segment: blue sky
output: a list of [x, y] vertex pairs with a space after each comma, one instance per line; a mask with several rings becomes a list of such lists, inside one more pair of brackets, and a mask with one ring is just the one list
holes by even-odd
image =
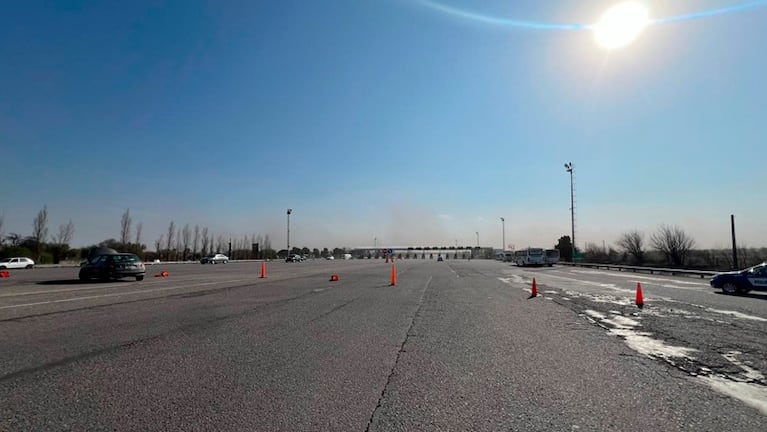
[[[569, 233], [569, 180], [562, 163], [572, 161], [576, 167], [578, 244], [613, 242], [622, 231], [637, 228], [649, 233], [662, 223], [679, 224], [706, 247], [728, 245], [730, 213], [737, 214], [741, 244], [767, 246], [767, 215], [764, 123], [767, 113], [763, 41], [767, 39], [767, 8], [648, 28], [633, 45], [608, 53], [596, 46], [589, 31], [530, 31], [471, 21], [437, 11], [416, 0], [236, 1], [136, 1], [128, 2], [21, 2], [3, 7], [0, 43], [0, 153], [2, 157], [0, 210], [5, 216], [5, 231], [30, 234], [32, 217], [47, 203], [52, 229], [72, 218], [76, 228], [74, 243], [81, 246], [119, 235], [119, 215], [129, 207], [135, 223], [143, 221], [143, 241], [151, 245], [170, 223], [208, 226], [215, 235], [269, 234], [277, 246], [285, 243], [285, 209], [291, 206], [291, 244], [312, 247], [357, 246], [373, 244], [428, 245], [476, 244], [501, 246], [501, 216], [505, 217], [507, 244], [551, 246], [560, 235]], [[497, 17], [589, 24], [616, 1], [494, 1], [444, 0], [446, 5]], [[653, 17], [671, 16], [737, 2], [688, 0], [671, 2], [644, 1]]]

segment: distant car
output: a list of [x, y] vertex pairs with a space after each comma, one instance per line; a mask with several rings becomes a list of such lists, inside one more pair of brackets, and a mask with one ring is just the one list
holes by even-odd
[[440, 254], [437, 259], [438, 262], [440, 262], [444, 261], [442, 256]]
[[221, 263], [225, 264], [228, 263], [229, 259], [226, 255], [222, 254], [212, 254], [214, 255], [209, 255], [202, 258], [200, 261], [201, 264], [214, 264]]
[[752, 290], [763, 291], [767, 291], [767, 262], [739, 271], [722, 273], [718, 274], [711, 279], [710, 285], [715, 288], [721, 289], [723, 293], [730, 294], [745, 294]]
[[103, 280], [118, 279], [126, 277], [133, 277], [138, 281], [143, 280], [145, 275], [145, 265], [137, 255], [128, 253], [110, 253], [106, 254], [92, 256], [89, 260], [80, 267], [79, 276], [80, 280], [98, 279]]
[[297, 254], [292, 254], [286, 258], [286, 262], [300, 262], [304, 260], [304, 259], [301, 255]]
[[29, 258], [23, 257], [15, 257], [13, 258], [7, 258], [0, 260], [0, 269], [33, 269], [35, 264], [34, 261]]
[[334, 256], [330, 255], [326, 257], [326, 260], [333, 260], [335, 259]]

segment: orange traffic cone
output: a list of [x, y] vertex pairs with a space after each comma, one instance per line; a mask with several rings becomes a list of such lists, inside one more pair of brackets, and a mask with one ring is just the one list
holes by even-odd
[[636, 304], [640, 309], [643, 308], [644, 302], [642, 289], [641, 284], [639, 281], [637, 284], [636, 298], [635, 302]]
[[530, 298], [533, 298], [538, 296], [538, 293], [536, 280], [534, 277], [532, 283], [532, 288]]
[[0, 278], [8, 278], [10, 277], [10, 273], [7, 271], [0, 271]]
[[332, 275], [331, 276], [330, 281], [332, 282], [339, 281], [339, 279], [338, 275], [334, 274]]
[[159, 277], [166, 278], [170, 275], [169, 274], [167, 271], [163, 271], [156, 274], [155, 277]]
[[265, 262], [262, 261], [261, 271], [261, 275], [260, 278], [266, 278], [266, 269]]
[[391, 285], [389, 286], [396, 286], [397, 284], [397, 278], [396, 267], [393, 263], [391, 273]]

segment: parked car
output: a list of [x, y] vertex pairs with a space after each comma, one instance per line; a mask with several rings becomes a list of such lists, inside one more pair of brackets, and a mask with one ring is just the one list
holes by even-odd
[[79, 280], [99, 279], [103, 280], [118, 279], [126, 277], [133, 277], [138, 281], [143, 280], [145, 275], [145, 265], [137, 255], [129, 253], [107, 253], [93, 256], [86, 262], [82, 264], [79, 273]]
[[12, 258], [7, 258], [0, 260], [0, 269], [30, 269], [34, 268], [35, 262], [29, 258], [23, 257], [14, 257]]
[[212, 254], [214, 255], [209, 255], [202, 258], [200, 261], [201, 264], [214, 264], [221, 263], [225, 264], [228, 263], [229, 259], [226, 255], [222, 254]]
[[722, 273], [718, 274], [711, 279], [710, 285], [715, 288], [721, 289], [723, 293], [730, 294], [745, 294], [752, 290], [767, 291], [767, 262], [739, 271]]
[[437, 259], [438, 262], [442, 262], [443, 260], [443, 258], [440, 254]]
[[304, 260], [304, 259], [301, 255], [297, 254], [291, 254], [286, 258], [286, 262], [300, 262]]
[[326, 258], [326, 260], [333, 260], [335, 259], [333, 255], [328, 255]]

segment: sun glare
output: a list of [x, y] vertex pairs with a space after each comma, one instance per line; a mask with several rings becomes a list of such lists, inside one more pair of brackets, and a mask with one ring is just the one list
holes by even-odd
[[603, 14], [598, 23], [593, 26], [594, 38], [599, 45], [608, 50], [614, 50], [625, 46], [635, 41], [649, 23], [649, 13], [646, 7], [639, 3], [632, 1], [628, 1], [614, 6], [609, 9]]

